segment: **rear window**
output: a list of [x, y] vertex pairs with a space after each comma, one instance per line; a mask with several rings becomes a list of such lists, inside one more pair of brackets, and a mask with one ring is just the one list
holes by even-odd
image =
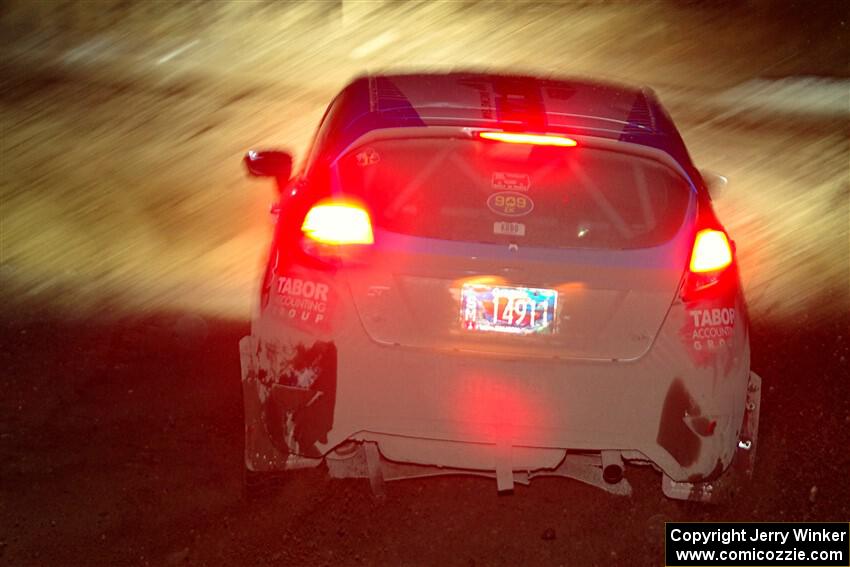
[[333, 173], [346, 193], [359, 197], [369, 205], [375, 225], [388, 231], [431, 238], [486, 243], [514, 243], [527, 246], [623, 249], [654, 246], [670, 240], [681, 225], [690, 199], [690, 186], [670, 168], [651, 160], [617, 152], [584, 147], [560, 148], [473, 140], [433, 139], [383, 140], [351, 150], [337, 160]]

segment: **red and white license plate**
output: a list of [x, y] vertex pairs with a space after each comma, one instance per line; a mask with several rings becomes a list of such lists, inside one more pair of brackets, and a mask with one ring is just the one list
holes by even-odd
[[464, 284], [461, 289], [461, 322], [464, 329], [472, 331], [497, 332], [519, 334], [549, 334], [554, 333], [558, 291], [550, 289], [482, 285], [480, 284]]

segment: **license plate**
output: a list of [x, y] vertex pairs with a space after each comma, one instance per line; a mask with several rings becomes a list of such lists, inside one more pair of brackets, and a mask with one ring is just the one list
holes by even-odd
[[495, 332], [518, 334], [553, 334], [558, 294], [556, 290], [536, 288], [493, 286], [474, 284], [464, 284], [461, 290], [461, 321], [464, 329], [472, 331]]

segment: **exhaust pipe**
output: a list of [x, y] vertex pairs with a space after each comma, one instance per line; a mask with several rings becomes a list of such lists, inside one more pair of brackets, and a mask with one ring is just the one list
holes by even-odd
[[620, 451], [601, 451], [602, 473], [603, 480], [609, 484], [618, 484], [623, 478], [623, 469], [624, 465]]

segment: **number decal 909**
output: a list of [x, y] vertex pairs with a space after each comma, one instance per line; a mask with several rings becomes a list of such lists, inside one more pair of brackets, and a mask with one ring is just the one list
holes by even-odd
[[530, 197], [521, 193], [515, 192], [500, 192], [490, 195], [487, 201], [488, 208], [495, 213], [502, 216], [517, 217], [529, 214], [534, 209], [534, 204]]

